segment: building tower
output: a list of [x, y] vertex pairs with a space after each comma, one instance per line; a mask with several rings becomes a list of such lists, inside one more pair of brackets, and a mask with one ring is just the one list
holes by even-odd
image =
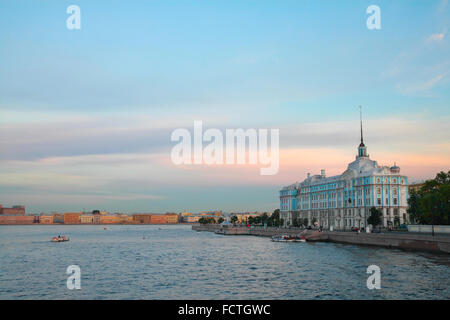
[[361, 158], [363, 157], [368, 158], [369, 156], [367, 153], [367, 148], [364, 143], [363, 140], [363, 136], [362, 117], [362, 108], [360, 105], [360, 124], [361, 136], [361, 140], [360, 144], [358, 148], [358, 154], [357, 158]]

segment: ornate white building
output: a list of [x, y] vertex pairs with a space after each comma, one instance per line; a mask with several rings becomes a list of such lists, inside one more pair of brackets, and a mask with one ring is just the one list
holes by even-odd
[[366, 228], [370, 207], [380, 208], [383, 214], [382, 223], [385, 228], [391, 225], [409, 222], [409, 218], [407, 213], [408, 183], [407, 177], [400, 174], [400, 168], [394, 164], [394, 166], [379, 166], [376, 161], [370, 159], [363, 141], [362, 122], [361, 120], [361, 141], [355, 161], [351, 162], [341, 175], [326, 177], [325, 170], [321, 170], [321, 174], [312, 176], [308, 173], [307, 177], [303, 182], [290, 185], [280, 190], [280, 216], [284, 221], [285, 226], [293, 225], [294, 219], [300, 224], [305, 224], [307, 218], [307, 225], [312, 225], [316, 222], [325, 228], [333, 227], [335, 229], [349, 229], [353, 227]]

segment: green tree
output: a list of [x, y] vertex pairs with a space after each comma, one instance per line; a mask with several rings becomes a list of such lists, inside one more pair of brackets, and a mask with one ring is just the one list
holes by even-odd
[[303, 224], [304, 226], [308, 226], [308, 219], [306, 218], [303, 219]]
[[268, 220], [268, 224], [271, 226], [280, 226], [281, 222], [282, 222], [280, 218], [280, 210], [276, 208]]
[[420, 198], [419, 194], [414, 190], [411, 190], [408, 201], [408, 207], [407, 212], [410, 216], [410, 217], [413, 222], [420, 223], [421, 218], [420, 211], [420, 206], [419, 202]]
[[409, 204], [408, 212], [414, 220], [416, 222], [423, 224], [429, 224], [450, 225], [450, 171], [446, 172], [440, 172], [436, 175], [435, 179], [427, 180], [421, 188], [416, 192], [412, 191], [408, 200], [408, 206]]
[[232, 215], [234, 216], [231, 216], [231, 223], [235, 224], [236, 222], [237, 224], [238, 219], [236, 215]]
[[368, 224], [372, 225], [373, 227], [374, 228], [381, 224], [381, 220], [382, 214], [381, 210], [378, 209], [374, 207], [371, 207], [369, 211], [370, 215], [368, 219], [367, 220]]
[[220, 217], [217, 222], [219, 224], [223, 223], [224, 222], [224, 218]]
[[267, 223], [269, 218], [267, 212], [264, 212], [262, 216], [261, 217], [261, 223], [263, 224]]

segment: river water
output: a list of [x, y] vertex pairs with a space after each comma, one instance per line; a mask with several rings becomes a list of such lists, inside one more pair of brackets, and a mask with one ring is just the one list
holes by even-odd
[[[390, 249], [329, 243], [274, 243], [267, 238], [247, 236], [223, 236], [208, 232], [193, 232], [190, 226], [181, 225], [161, 226], [149, 225], [135, 226], [131, 225], [103, 226], [55, 226], [0, 226], [0, 299], [450, 299], [450, 256]], [[68, 290], [66, 269], [70, 265], [78, 265], [81, 270], [81, 290]], [[366, 272], [369, 265], [378, 265], [381, 270], [381, 289], [368, 290], [366, 283], [369, 276]], [[62, 243], [51, 243], [49, 238], [59, 234], [67, 235], [72, 240]]]

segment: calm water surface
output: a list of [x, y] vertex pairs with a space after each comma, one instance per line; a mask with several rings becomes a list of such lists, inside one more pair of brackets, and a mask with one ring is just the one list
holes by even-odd
[[[190, 226], [111, 226], [105, 231], [102, 226], [0, 226], [0, 299], [450, 299], [450, 255], [438, 255], [389, 249], [327, 243], [273, 243], [267, 238], [244, 236], [223, 236], [208, 232], [193, 232]], [[66, 268], [70, 265], [79, 265], [81, 269], [81, 290], [68, 290], [66, 286]], [[381, 290], [368, 290], [366, 284], [367, 277], [366, 268], [373, 263], [381, 268]], [[59, 234], [68, 235], [72, 241], [63, 243], [51, 243], [49, 238]]]

